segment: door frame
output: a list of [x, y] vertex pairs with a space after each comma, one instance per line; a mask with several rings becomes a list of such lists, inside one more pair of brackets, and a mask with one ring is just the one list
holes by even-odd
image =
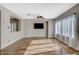
[[48, 21], [46, 21], [46, 38], [48, 38]]

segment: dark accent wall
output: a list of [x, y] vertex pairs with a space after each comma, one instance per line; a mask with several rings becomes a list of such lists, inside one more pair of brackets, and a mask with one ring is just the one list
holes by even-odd
[[56, 18], [56, 22], [58, 20], [60, 20], [66, 17], [76, 13], [79, 13], [79, 4], [76, 5], [64, 13]]
[[0, 49], [1, 47], [1, 10], [0, 12]]
[[79, 13], [78, 13], [74, 15], [76, 16], [75, 17], [76, 23], [75, 22], [76, 28], [75, 26], [76, 32], [76, 36], [79, 37]]

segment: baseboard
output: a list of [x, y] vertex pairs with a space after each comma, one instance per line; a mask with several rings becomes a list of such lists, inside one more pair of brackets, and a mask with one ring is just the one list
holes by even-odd
[[47, 38], [45, 37], [23, 37], [20, 39], [18, 39], [11, 42], [7, 44], [0, 48], [1, 49], [2, 49], [10, 45], [15, 42], [24, 38], [30, 38], [28, 39], [33, 38]]
[[26, 38], [49, 38], [47, 37], [23, 37]]
[[76, 48], [71, 47], [66, 43], [63, 41], [56, 38], [55, 39], [57, 40], [68, 47], [69, 48], [75, 51], [78, 51], [79, 53], [79, 50], [74, 49]]
[[0, 48], [1, 49], [5, 48], [6, 47], [19, 40], [23, 39], [23, 36], [22, 38], [15, 40], [7, 44]]
[[53, 37], [48, 37], [48, 39], [56, 39]]

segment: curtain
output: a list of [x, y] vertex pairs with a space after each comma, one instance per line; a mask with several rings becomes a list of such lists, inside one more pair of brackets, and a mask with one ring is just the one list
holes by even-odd
[[73, 15], [71, 16], [69, 16], [61, 20], [55, 22], [55, 34], [59, 34], [61, 36], [69, 37], [70, 38], [74, 38], [74, 34], [75, 30], [74, 31], [75, 27], [75, 16]]
[[57, 34], [61, 35], [61, 21], [57, 21], [55, 24], [55, 34]]

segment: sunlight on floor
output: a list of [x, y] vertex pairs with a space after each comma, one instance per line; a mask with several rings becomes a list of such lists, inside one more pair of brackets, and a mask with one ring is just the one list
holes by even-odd
[[58, 51], [61, 49], [59, 45], [55, 43], [57, 42], [53, 41], [55, 42], [51, 41], [51, 39], [42, 39], [44, 40], [40, 39], [42, 40], [32, 40], [31, 44], [30, 45], [27, 49], [27, 51], [23, 54], [28, 55], [26, 54], [30, 55], [33, 54], [31, 55], [38, 54], [48, 52], [53, 52], [53, 54], [57, 54], [61, 51]]

